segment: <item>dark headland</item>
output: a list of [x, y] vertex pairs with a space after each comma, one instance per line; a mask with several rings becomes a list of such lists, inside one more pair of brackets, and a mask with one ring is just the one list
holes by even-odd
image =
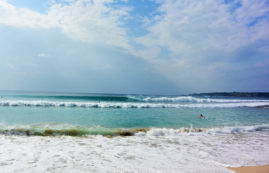
[[193, 96], [205, 96], [226, 97], [226, 96], [229, 97], [252, 97], [265, 98], [269, 98], [269, 92], [214, 92], [210, 93], [195, 93], [190, 95]]

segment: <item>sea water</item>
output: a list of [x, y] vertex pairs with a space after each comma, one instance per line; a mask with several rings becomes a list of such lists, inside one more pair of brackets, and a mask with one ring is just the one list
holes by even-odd
[[[235, 97], [202, 95], [196, 96], [165, 96], [109, 94], [53, 93], [27, 92], [13, 92], [1, 91], [0, 99], [0, 172], [113, 172], [230, 172], [225, 166], [260, 165], [269, 163], [269, 98], [264, 97]], [[206, 119], [199, 119], [200, 114], [204, 115]]]

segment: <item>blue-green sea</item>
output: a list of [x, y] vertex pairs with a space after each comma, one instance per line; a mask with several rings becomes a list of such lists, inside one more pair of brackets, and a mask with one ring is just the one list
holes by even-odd
[[226, 94], [228, 93], [166, 96], [160, 95], [106, 94], [29, 92], [15, 91], [0, 91], [0, 172], [8, 173], [15, 172], [77, 172], [81, 173], [92, 172], [183, 172], [233, 173], [227, 166], [265, 165], [269, 163], [269, 99], [266, 94]]
[[[132, 135], [139, 131], [145, 131], [154, 128], [178, 129], [182, 128], [193, 129], [201, 129], [230, 127], [253, 126], [269, 124], [269, 98], [255, 97], [214, 96], [203, 95], [195, 96], [188, 95], [180, 96], [137, 95], [111, 94], [59, 93], [26, 92], [18, 91], [1, 91], [0, 96], [0, 132], [4, 134], [51, 135], [89, 135], [93, 134], [116, 135]], [[205, 118], [204, 119], [198, 118], [201, 113]]]

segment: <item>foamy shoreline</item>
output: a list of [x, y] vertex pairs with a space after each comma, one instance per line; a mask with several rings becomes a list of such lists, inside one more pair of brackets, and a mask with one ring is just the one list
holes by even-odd
[[0, 167], [1, 173], [23, 172], [77, 172], [81, 173], [88, 172], [172, 172], [179, 173], [189, 172], [228, 173], [233, 171], [227, 169], [227, 165], [235, 166], [244, 165], [262, 165], [268, 163], [269, 157], [269, 152], [268, 139], [269, 135], [267, 131], [261, 132], [256, 132], [232, 134], [180, 133], [176, 135], [154, 136], [150, 135], [142, 136], [134, 136], [122, 137], [118, 136], [110, 138], [100, 135], [84, 136], [80, 137], [62, 136], [32, 136], [0, 135]]

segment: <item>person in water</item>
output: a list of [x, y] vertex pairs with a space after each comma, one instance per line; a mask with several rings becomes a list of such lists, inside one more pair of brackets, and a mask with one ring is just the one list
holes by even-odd
[[201, 113], [199, 117], [201, 119], [205, 119], [205, 115], [204, 117]]

